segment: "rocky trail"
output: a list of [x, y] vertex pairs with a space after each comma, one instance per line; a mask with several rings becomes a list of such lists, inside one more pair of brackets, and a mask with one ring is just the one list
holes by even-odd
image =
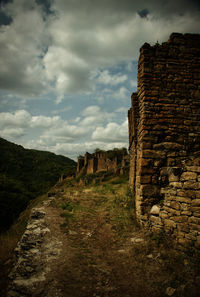
[[161, 243], [161, 235], [148, 240], [146, 236], [138, 227], [133, 216], [133, 209], [128, 205], [130, 201], [124, 187], [120, 184], [80, 187], [69, 184], [64, 184], [55, 188], [43, 202], [32, 209], [31, 216], [23, 236], [16, 249], [16, 262], [10, 273], [10, 283], [7, 297], [74, 297], [107, 296], [111, 297], [168, 296], [198, 296], [198, 285], [200, 278], [196, 266], [189, 265], [187, 257], [181, 254], [172, 252], [168, 246], [164, 248]]

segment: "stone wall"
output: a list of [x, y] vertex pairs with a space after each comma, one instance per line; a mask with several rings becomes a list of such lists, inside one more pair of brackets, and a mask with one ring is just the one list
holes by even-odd
[[153, 232], [163, 227], [168, 234], [169, 232], [178, 244], [187, 245], [193, 244], [200, 249], [200, 152], [195, 154], [186, 160], [182, 160], [182, 166], [178, 167], [167, 167], [162, 169], [161, 176], [168, 179], [168, 184], [160, 189], [164, 199], [158, 204], [153, 206], [150, 211], [150, 221]]
[[103, 171], [112, 171], [116, 173], [122, 173], [122, 174], [129, 169], [129, 156], [126, 149], [122, 150], [102, 151], [98, 151], [92, 154], [86, 153], [84, 157], [82, 156], [81, 155], [78, 159], [77, 166], [77, 175], [81, 173], [90, 174]]
[[[136, 210], [137, 216], [140, 222], [145, 225], [149, 224], [155, 227], [162, 226], [168, 228], [166, 223], [168, 219], [173, 222], [174, 230], [172, 233], [177, 234], [180, 224], [179, 220], [187, 220], [182, 205], [180, 201], [179, 205], [180, 209], [176, 209], [169, 205], [169, 197], [185, 197], [187, 199], [193, 199], [186, 195], [188, 190], [187, 183], [191, 184], [191, 175], [196, 177], [196, 188], [198, 184], [198, 167], [196, 172], [187, 173], [187, 168], [182, 165], [190, 162], [193, 155], [200, 150], [200, 39], [200, 35], [194, 34], [183, 34], [173, 33], [167, 42], [151, 46], [145, 43], [140, 50], [140, 56], [138, 66], [138, 92], [132, 95], [132, 105], [128, 115], [129, 119], [130, 169], [130, 184], [135, 194], [136, 200]], [[161, 217], [150, 214], [154, 205], [162, 205], [164, 200], [164, 207], [168, 207], [168, 214], [162, 211]], [[188, 204], [188, 222], [194, 217], [191, 208], [193, 204]], [[183, 191], [185, 196], [180, 196], [177, 191], [176, 194], [172, 195], [175, 188]], [[171, 181], [173, 174], [181, 179], [178, 181]], [[171, 215], [182, 217], [173, 220]], [[176, 188], [178, 182], [181, 188]], [[163, 222], [162, 215], [166, 216]], [[186, 180], [182, 181], [184, 175]], [[198, 188], [194, 189], [198, 193]], [[192, 229], [188, 229], [190, 234]], [[175, 198], [172, 201], [176, 202]]]

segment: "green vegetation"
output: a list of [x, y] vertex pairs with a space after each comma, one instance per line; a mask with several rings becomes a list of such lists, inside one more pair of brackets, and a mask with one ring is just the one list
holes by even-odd
[[76, 168], [76, 163], [72, 160], [63, 156], [59, 156], [49, 152], [25, 149], [22, 146], [11, 143], [1, 138], [0, 139], [0, 148], [1, 152], [0, 161], [0, 232], [7, 230], [18, 216], [26, 207], [31, 199], [35, 198], [40, 195], [47, 192], [58, 180], [60, 176], [68, 176], [74, 173]]

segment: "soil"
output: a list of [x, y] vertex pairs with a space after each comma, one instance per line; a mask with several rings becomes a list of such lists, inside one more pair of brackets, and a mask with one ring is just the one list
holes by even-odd
[[[167, 246], [159, 243], [160, 237], [149, 239], [146, 235], [137, 225], [132, 215], [134, 211], [128, 208], [125, 202], [118, 202], [115, 196], [120, 197], [120, 186], [117, 186], [109, 192], [104, 191], [99, 187], [90, 187], [65, 186], [54, 189], [56, 193], [51, 193], [48, 198], [32, 211], [43, 213], [43, 217], [35, 218], [32, 214], [32, 221], [29, 222], [27, 235], [18, 246], [18, 256], [15, 267], [10, 274], [11, 279], [8, 296], [19, 297], [29, 296], [54, 297], [132, 297], [187, 296], [199, 296], [199, 282], [197, 268], [188, 264], [187, 257], [180, 252], [176, 253]], [[29, 245], [20, 250], [31, 230], [40, 231], [40, 239], [34, 247]], [[19, 259], [26, 249], [25, 263]], [[29, 268], [29, 274], [26, 269], [32, 265], [33, 269]], [[33, 256], [30, 258], [30, 250]]]

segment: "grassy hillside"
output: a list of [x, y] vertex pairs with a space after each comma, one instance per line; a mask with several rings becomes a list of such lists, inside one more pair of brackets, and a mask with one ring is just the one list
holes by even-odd
[[13, 222], [18, 216], [20, 212], [24, 210], [30, 200], [44, 193], [57, 182], [61, 175], [68, 176], [75, 172], [76, 167], [76, 163], [72, 160], [66, 157], [53, 154], [53, 153], [27, 149], [25, 149], [21, 146], [7, 141], [4, 139], [0, 138], [0, 232], [5, 231]]

